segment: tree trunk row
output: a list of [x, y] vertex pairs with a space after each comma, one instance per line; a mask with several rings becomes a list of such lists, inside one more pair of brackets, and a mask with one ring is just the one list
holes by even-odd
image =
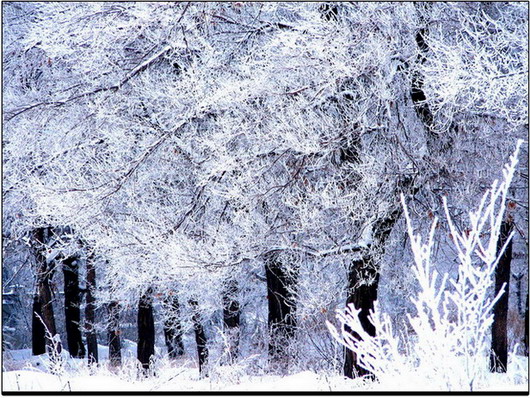
[[[296, 277], [287, 272], [274, 252], [267, 260], [265, 265], [269, 309], [268, 324], [270, 333], [269, 356], [271, 362], [284, 366], [288, 363], [288, 345], [294, 336], [296, 327], [293, 288], [296, 282]], [[61, 343], [54, 338], [57, 333], [53, 310], [52, 278], [55, 271], [55, 262], [47, 260], [44, 249], [53, 231], [49, 228], [40, 228], [34, 231], [36, 268], [36, 290], [33, 300], [32, 333], [32, 355], [61, 351]], [[368, 318], [376, 299], [379, 280], [378, 267], [374, 255], [379, 259], [384, 252], [384, 246], [393, 227], [402, 212], [398, 209], [374, 225], [374, 247], [352, 263], [348, 276], [348, 289], [347, 304], [353, 303], [356, 308], [361, 310], [359, 314], [362, 328], [373, 337], [377, 331]], [[494, 322], [492, 328], [492, 344], [490, 360], [490, 371], [505, 372], [507, 368], [507, 324], [510, 266], [512, 254], [511, 240], [500, 258], [496, 271], [495, 290], [497, 294], [505, 283], [505, 292], [494, 307]], [[72, 256], [62, 260], [65, 286], [65, 313], [68, 349], [73, 357], [83, 358], [85, 353], [80, 326], [81, 318], [80, 314], [81, 294], [79, 286], [79, 258]], [[138, 301], [138, 358], [144, 370], [148, 370], [154, 354], [155, 333], [153, 310], [153, 291], [149, 288]], [[228, 360], [232, 361], [238, 354], [240, 317], [240, 307], [236, 298], [238, 289], [235, 279], [226, 283], [223, 299], [223, 324], [228, 340]], [[98, 358], [96, 333], [94, 329], [95, 319], [95, 300], [94, 293], [96, 286], [93, 254], [87, 257], [87, 278], [85, 324], [89, 363], [97, 363]], [[180, 320], [180, 308], [177, 295], [167, 295], [164, 302], [167, 314], [164, 324], [164, 333], [169, 356], [173, 360], [184, 353]], [[121, 364], [121, 349], [119, 323], [119, 303], [111, 302], [108, 306], [109, 321], [108, 328], [109, 355], [111, 364], [117, 366]], [[200, 371], [203, 375], [208, 357], [207, 341], [196, 300], [190, 300]], [[343, 371], [345, 376], [350, 377], [369, 375], [368, 371], [359, 365], [353, 352], [346, 348]], [[502, 225], [498, 245], [498, 253], [502, 249], [513, 229], [513, 223], [509, 217]], [[528, 296], [525, 314], [525, 354], [528, 355]]]

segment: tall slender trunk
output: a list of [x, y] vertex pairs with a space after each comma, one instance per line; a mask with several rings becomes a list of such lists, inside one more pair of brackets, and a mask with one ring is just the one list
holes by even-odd
[[138, 312], [138, 335], [137, 358], [140, 362], [144, 370], [148, 370], [150, 366], [150, 362], [154, 359], [155, 333], [153, 310], [153, 292], [150, 287], [141, 297], [139, 301]]
[[223, 328], [228, 341], [227, 342], [228, 345], [226, 359], [230, 363], [238, 356], [239, 352], [240, 324], [240, 305], [237, 299], [238, 289], [237, 280], [231, 279], [225, 283], [225, 290], [223, 296]]
[[42, 282], [40, 285], [41, 309], [46, 330], [46, 347], [47, 351], [51, 356], [53, 361], [58, 360], [55, 356], [62, 352], [62, 344], [60, 340], [56, 338], [57, 332], [53, 307], [53, 293], [51, 284], [51, 280], [53, 275], [53, 267], [43, 278]]
[[50, 237], [51, 229], [47, 227], [36, 229], [33, 234], [34, 248], [36, 263], [36, 294], [38, 298], [34, 300], [34, 310], [32, 316], [32, 325], [34, 329], [31, 335], [36, 339], [35, 346], [37, 352], [41, 347], [41, 341], [42, 337], [38, 337], [37, 335], [44, 332], [44, 338], [47, 352], [52, 353], [60, 353], [62, 349], [60, 341], [54, 339], [57, 333], [53, 307], [53, 299], [52, 280], [55, 269], [55, 262], [48, 262], [44, 254], [45, 247]]
[[182, 329], [180, 321], [180, 305], [176, 293], [172, 292], [165, 297], [164, 302], [165, 312], [166, 310], [164, 325], [164, 334], [169, 358], [174, 359], [184, 354], [184, 347], [182, 337]]
[[195, 336], [197, 347], [199, 367], [199, 371], [201, 375], [208, 375], [205, 369], [208, 359], [208, 354], [207, 341], [198, 307], [198, 302], [193, 299], [189, 301], [192, 311], [192, 320], [194, 327]]
[[109, 354], [110, 364], [113, 366], [121, 366], [122, 359], [121, 358], [121, 341], [120, 336], [121, 332], [119, 326], [119, 314], [120, 310], [118, 302], [112, 300], [108, 305], [108, 314], [109, 318], [108, 327], [108, 336]]
[[288, 365], [288, 345], [295, 335], [296, 321], [295, 315], [296, 311], [295, 301], [292, 295], [292, 288], [295, 282], [294, 277], [286, 272], [278, 258], [276, 253], [272, 253], [266, 261], [265, 266], [267, 285], [268, 297], [268, 325], [270, 333], [269, 348], [269, 359], [271, 362], [284, 367]]
[[43, 322], [42, 305], [40, 299], [40, 295], [37, 293], [35, 293], [33, 299], [32, 324], [32, 355], [40, 355], [46, 353], [46, 348], [45, 327]]
[[68, 257], [63, 260], [64, 289], [65, 305], [65, 322], [67, 337], [68, 348], [71, 356], [77, 358], [83, 358], [85, 355], [85, 348], [83, 344], [81, 330], [80, 331], [81, 323], [80, 305], [81, 303], [79, 285], [79, 259], [76, 257]]
[[[348, 274], [348, 281], [349, 287], [346, 305], [354, 304], [355, 308], [360, 309], [359, 319], [364, 330], [371, 336], [375, 336], [376, 330], [374, 326], [369, 319], [370, 311], [373, 310], [374, 303], [377, 299], [377, 295], [379, 280], [379, 272], [370, 253], [365, 253], [361, 259], [353, 261]], [[355, 353], [346, 347], [345, 350], [343, 373], [348, 378], [367, 376], [372, 373], [360, 366]], [[346, 331], [350, 333], [356, 339], [360, 339], [360, 336], [354, 332], [347, 326], [345, 326]]]
[[[377, 295], [379, 282], [379, 273], [380, 265], [378, 261], [383, 257], [388, 238], [395, 224], [400, 217], [402, 213], [401, 207], [397, 207], [385, 217], [376, 221], [373, 226], [373, 245], [363, 254], [361, 258], [352, 262], [348, 275], [348, 291], [347, 304], [353, 303], [356, 309], [360, 309], [359, 317], [363, 328], [370, 336], [375, 336], [376, 330], [374, 326], [368, 319], [370, 311], [374, 308], [374, 303], [377, 299]], [[351, 378], [358, 376], [368, 376], [372, 374], [364, 368], [358, 363], [355, 353], [345, 347], [345, 354], [343, 371], [344, 376]], [[410, 189], [411, 181], [407, 180], [400, 184], [401, 189]], [[360, 336], [354, 334], [353, 337], [358, 339]], [[349, 328], [345, 328], [350, 332]]]
[[[512, 255], [512, 244], [513, 240], [510, 240], [500, 258], [495, 271], [495, 296], [499, 293], [503, 285], [505, 285], [505, 291], [496, 303], [493, 309], [494, 318], [492, 326], [492, 339], [490, 361], [490, 371], [495, 372], [502, 373], [507, 371], [508, 348], [507, 327], [507, 320], [509, 304], [509, 294], [510, 270]], [[499, 254], [503, 247], [506, 243], [513, 229], [513, 222], [509, 215], [506, 221], [502, 221], [497, 247], [497, 251]]]
[[96, 288], [96, 275], [93, 250], [87, 255], [86, 268], [86, 295], [85, 318], [85, 326], [87, 346], [88, 356], [88, 364], [98, 363], [98, 351], [97, 334], [95, 330], [95, 296], [94, 296]]

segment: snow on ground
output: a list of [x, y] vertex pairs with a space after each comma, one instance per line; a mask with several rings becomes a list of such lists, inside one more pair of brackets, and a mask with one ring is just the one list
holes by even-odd
[[133, 380], [124, 380], [117, 376], [91, 375], [79, 376], [57, 376], [47, 373], [28, 370], [11, 371], [3, 373], [3, 381], [4, 391], [64, 391], [68, 392], [85, 391], [222, 391], [346, 391], [352, 390], [353, 382], [339, 377], [328, 378], [309, 371], [302, 372], [284, 377], [271, 375], [263, 376], [243, 376], [240, 383], [226, 384], [221, 379], [215, 380], [211, 378], [199, 378], [196, 369], [190, 368], [185, 370], [175, 369], [164, 371], [163, 377], [157, 377]]
[[[55, 375], [49, 372], [49, 361], [45, 355], [31, 356], [30, 349], [8, 351], [4, 352], [3, 371], [3, 391], [73, 391], [254, 391], [413, 391], [431, 391], [430, 384], [424, 380], [420, 380], [413, 374], [405, 374], [398, 380], [387, 380], [381, 383], [358, 379], [352, 380], [346, 379], [339, 375], [320, 374], [310, 371], [304, 371], [285, 376], [267, 374], [261, 375], [249, 375], [245, 367], [238, 364], [227, 366], [218, 366], [210, 371], [209, 377], [200, 377], [195, 361], [190, 357], [172, 361], [162, 358], [156, 367], [156, 374], [151, 377], [145, 377], [138, 372], [134, 358], [134, 342], [124, 342], [123, 367], [116, 369], [109, 368], [107, 357], [107, 347], [100, 346], [101, 361], [97, 368], [89, 369], [85, 360], [69, 358], [59, 370], [59, 374]], [[489, 374], [488, 385], [481, 387], [482, 391], [528, 391], [528, 358], [520, 356], [511, 358], [508, 374]]]

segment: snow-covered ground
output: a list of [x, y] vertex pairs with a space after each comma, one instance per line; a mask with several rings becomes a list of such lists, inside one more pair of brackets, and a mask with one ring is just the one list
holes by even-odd
[[[170, 391], [356, 391], [429, 391], [436, 390], [428, 380], [422, 379], [408, 371], [404, 371], [403, 377], [396, 380], [386, 380], [382, 383], [359, 379], [353, 380], [346, 379], [339, 375], [320, 374], [310, 371], [304, 371], [285, 376], [275, 375], [249, 375], [248, 369], [240, 362], [230, 366], [218, 366], [211, 370], [209, 377], [200, 377], [195, 362], [192, 358], [185, 358], [171, 362], [166, 359], [160, 359], [156, 366], [156, 375], [146, 378], [137, 371], [134, 355], [135, 348], [134, 343], [125, 341], [123, 365], [120, 369], [110, 369], [107, 359], [107, 347], [100, 346], [101, 361], [98, 367], [90, 369], [86, 364], [86, 360], [68, 358], [58, 370], [58, 374], [50, 374], [50, 364], [46, 356], [31, 356], [30, 349], [8, 351], [4, 353], [3, 371], [3, 391]], [[487, 385], [479, 386], [480, 391], [528, 391], [528, 357], [517, 356], [511, 358], [508, 374], [489, 374]]]

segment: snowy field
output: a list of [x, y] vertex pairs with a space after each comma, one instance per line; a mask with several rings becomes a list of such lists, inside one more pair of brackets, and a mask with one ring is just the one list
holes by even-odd
[[[188, 357], [172, 362], [162, 358], [156, 366], [156, 374], [151, 377], [139, 376], [134, 359], [135, 344], [129, 341], [124, 350], [124, 363], [121, 369], [110, 369], [107, 359], [108, 347], [100, 346], [99, 353], [102, 359], [98, 367], [89, 369], [85, 360], [67, 359], [56, 375], [50, 373], [50, 365], [45, 355], [32, 357], [30, 349], [8, 351], [4, 353], [3, 374], [3, 391], [35, 391], [50, 392], [61, 391], [72, 392], [83, 391], [88, 392], [95, 391], [278, 391], [358, 391], [447, 391], [439, 380], [430, 380], [416, 371], [404, 372], [403, 377], [376, 382], [360, 379], [350, 380], [336, 374], [319, 374], [309, 371], [304, 371], [285, 376], [273, 375], [248, 375], [245, 367], [241, 362], [230, 366], [219, 366], [211, 370], [209, 377], [200, 377], [195, 361]], [[508, 374], [489, 374], [486, 379], [487, 383], [477, 387], [477, 391], [517, 391], [522, 392], [528, 390], [528, 358], [521, 356], [511, 356]], [[455, 370], [460, 365], [455, 364]]]

